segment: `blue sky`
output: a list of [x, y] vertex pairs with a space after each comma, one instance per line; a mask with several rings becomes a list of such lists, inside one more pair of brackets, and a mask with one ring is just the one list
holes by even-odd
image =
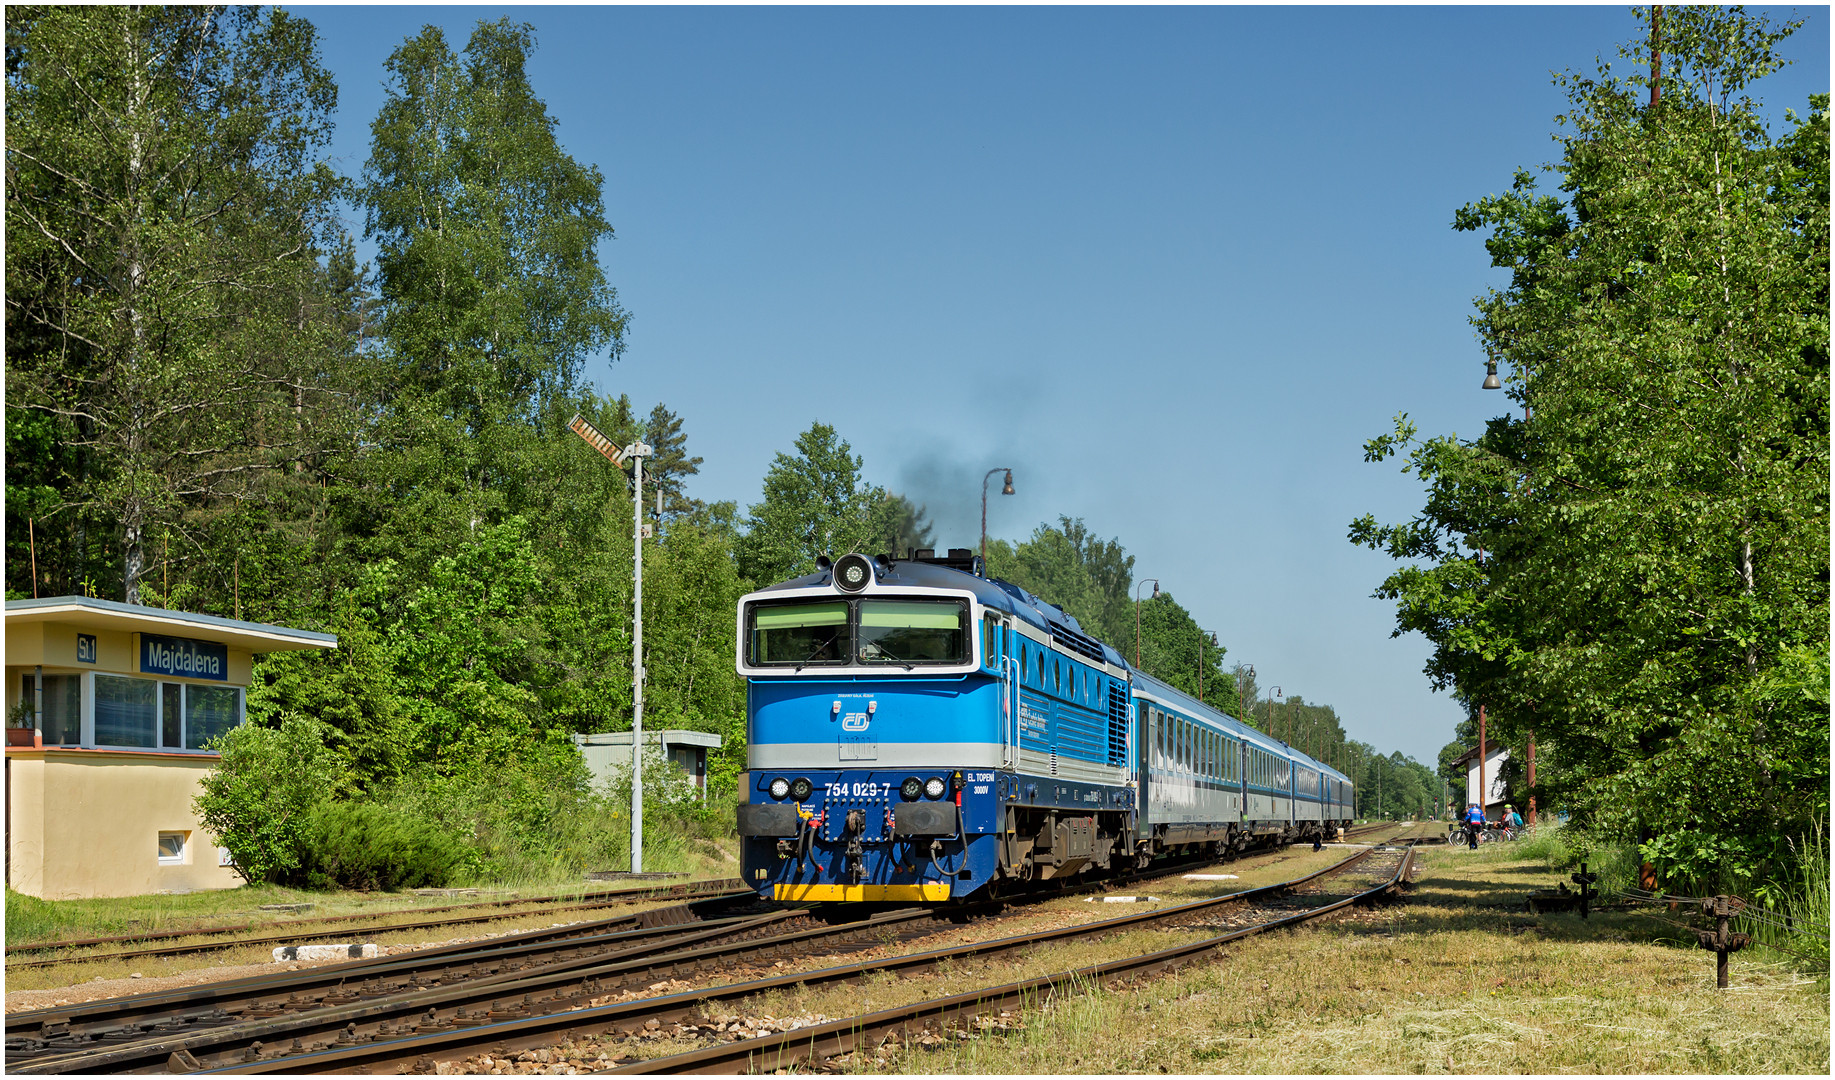
[[[675, 409], [703, 466], [692, 495], [754, 503], [770, 461], [815, 420], [833, 424], [864, 458], [867, 477], [928, 506], [941, 548], [978, 543], [980, 478], [988, 467], [1012, 466], [1017, 495], [989, 502], [989, 533], [1016, 539], [1065, 514], [1129, 549], [1140, 578], [1156, 577], [1268, 685], [1336, 706], [1352, 737], [1432, 763], [1460, 715], [1420, 674], [1428, 646], [1418, 635], [1392, 640], [1393, 607], [1369, 595], [1391, 564], [1344, 540], [1354, 516], [1404, 520], [1421, 506], [1420, 485], [1391, 466], [1362, 463], [1362, 444], [1406, 410], [1426, 433], [1474, 434], [1508, 403], [1479, 389], [1483, 361], [1466, 322], [1472, 298], [1496, 281], [1478, 236], [1451, 231], [1453, 211], [1557, 156], [1550, 137], [1564, 102], [1550, 72], [1587, 69], [1637, 31], [1627, 8], [559, 8], [305, 7], [341, 91], [336, 164], [354, 176], [365, 158], [390, 50], [431, 22], [461, 48], [478, 20], [508, 16], [536, 27], [532, 79], [569, 154], [604, 171], [606, 214], [617, 230], [601, 258], [633, 321], [624, 359], [588, 366], [600, 390]], [[1798, 62], [1756, 89], [1777, 117], [1829, 87], [1829, 9], [1809, 6], [1785, 51]]]

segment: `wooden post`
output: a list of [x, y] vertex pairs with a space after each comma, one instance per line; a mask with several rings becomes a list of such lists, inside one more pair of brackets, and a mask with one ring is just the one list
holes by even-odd
[[1488, 787], [1486, 781], [1486, 708], [1481, 702], [1479, 721], [1479, 789], [1477, 803], [1482, 815], [1488, 820]]
[[29, 548], [31, 563], [31, 568], [33, 583], [33, 597], [38, 599], [38, 580], [36, 571], [35, 548], [35, 524], [33, 519], [28, 517], [28, 526]]
[[1527, 745], [1527, 782], [1530, 792], [1528, 799], [1528, 814], [1527, 823], [1530, 827], [1537, 823], [1537, 804], [1534, 792], [1536, 782], [1535, 759], [1535, 742], [1533, 729], [1529, 734]]

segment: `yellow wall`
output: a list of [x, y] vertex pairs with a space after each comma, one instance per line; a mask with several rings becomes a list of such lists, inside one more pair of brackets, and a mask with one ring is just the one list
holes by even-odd
[[[69, 623], [47, 622], [21, 623], [6, 627], [6, 665], [28, 667], [40, 664], [60, 671], [93, 670], [111, 673], [140, 675], [138, 633], [88, 628]], [[252, 679], [252, 655], [248, 650], [229, 647], [227, 680], [196, 680], [149, 674], [142, 677], [179, 681], [246, 686]], [[77, 658], [77, 633], [92, 633], [97, 639], [97, 664], [80, 663]]]
[[[10, 883], [14, 890], [47, 899], [140, 895], [152, 892], [235, 887], [242, 880], [228, 867], [219, 867], [215, 839], [207, 835], [190, 807], [202, 777], [216, 764], [216, 756], [68, 750], [16, 750], [6, 753], [11, 816]], [[164, 865], [158, 861], [158, 836], [163, 831], [188, 831], [184, 864]]]

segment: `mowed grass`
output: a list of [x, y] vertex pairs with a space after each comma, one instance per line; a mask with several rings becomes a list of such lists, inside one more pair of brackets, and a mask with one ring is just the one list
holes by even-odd
[[1317, 926], [1263, 935], [1228, 946], [1213, 963], [1117, 992], [1090, 985], [1027, 1009], [1022, 1027], [945, 1040], [933, 1049], [888, 1047], [850, 1059], [851, 1072], [1032, 1074], [1103, 1073], [1557, 1073], [1829, 1073], [1829, 986], [1827, 978], [1742, 953], [1732, 957], [1730, 989], [1714, 989], [1714, 958], [1681, 929], [1631, 911], [1528, 917], [1521, 904], [1530, 889], [1551, 887], [1562, 874], [1501, 844], [1480, 850], [1424, 849], [1416, 885], [1405, 902]]

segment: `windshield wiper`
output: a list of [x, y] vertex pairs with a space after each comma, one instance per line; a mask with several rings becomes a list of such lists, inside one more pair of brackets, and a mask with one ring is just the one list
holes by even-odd
[[793, 669], [793, 674], [797, 674], [806, 666], [815, 659], [817, 655], [835, 643], [837, 635], [831, 635], [828, 639], [818, 644], [812, 652]]

